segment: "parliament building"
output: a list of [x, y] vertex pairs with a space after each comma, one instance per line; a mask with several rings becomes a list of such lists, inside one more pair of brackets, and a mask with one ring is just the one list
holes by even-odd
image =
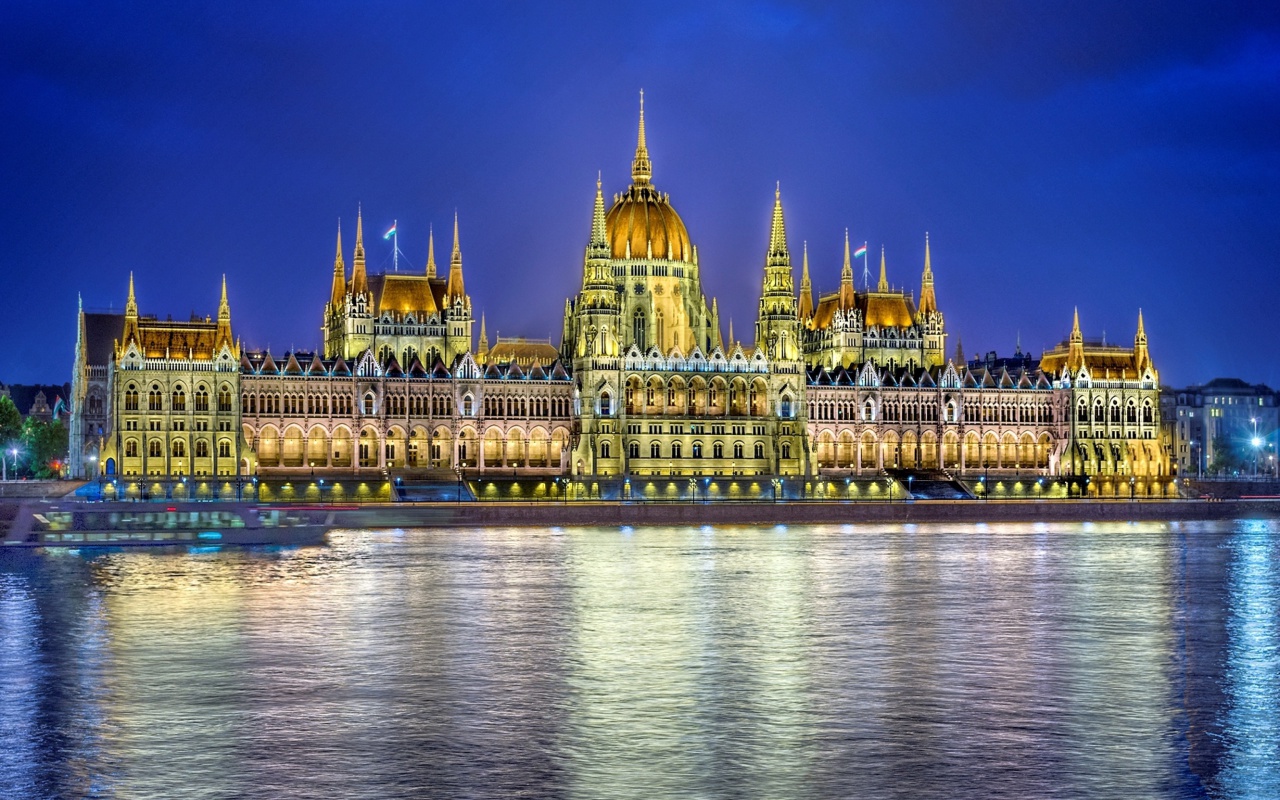
[[842, 484], [848, 493], [911, 481], [953, 481], [983, 495], [994, 485], [1057, 486], [1067, 494], [1164, 494], [1171, 479], [1168, 446], [1161, 437], [1159, 386], [1140, 312], [1132, 348], [1086, 340], [1076, 314], [1069, 338], [1030, 367], [986, 369], [948, 358], [946, 322], [935, 289], [928, 238], [924, 241], [919, 294], [890, 287], [883, 251], [876, 286], [856, 289], [847, 235], [838, 291], [815, 297], [805, 250], [797, 288], [781, 193], [775, 190], [752, 342], [724, 336], [717, 305], [702, 285], [697, 247], [668, 195], [658, 190], [647, 145], [642, 100], [630, 185], [607, 200], [598, 179], [578, 291], [565, 302], [561, 342], [500, 339], [490, 346], [482, 319], [477, 340], [456, 215], [447, 274], [438, 276], [433, 241], [422, 273], [367, 274], [360, 214], [348, 271], [339, 229], [328, 302], [320, 309], [321, 337], [315, 350], [272, 353], [246, 348], [234, 337], [224, 278], [216, 314], [178, 322], [140, 313], [131, 276], [123, 315], [80, 311], [72, 392], [72, 474], [103, 479], [118, 494], [164, 491], [168, 496], [239, 496], [249, 484], [329, 486], [352, 497], [407, 480], [507, 481], [515, 493], [576, 484], [625, 498], [638, 482], [713, 486], [799, 486], [791, 493], [816, 497]]

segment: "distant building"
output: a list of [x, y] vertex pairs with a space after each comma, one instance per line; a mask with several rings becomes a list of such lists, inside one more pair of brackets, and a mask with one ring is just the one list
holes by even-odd
[[1277, 451], [1280, 428], [1280, 401], [1276, 391], [1263, 384], [1250, 384], [1238, 378], [1217, 378], [1203, 385], [1164, 390], [1162, 401], [1172, 421], [1172, 446], [1179, 473], [1188, 476], [1219, 474], [1276, 474], [1280, 455]]
[[27, 418], [32, 418], [47, 422], [54, 418], [55, 410], [59, 417], [66, 414], [65, 400], [70, 396], [70, 384], [54, 385], [32, 385], [16, 384], [8, 385], [0, 384], [0, 396], [9, 397], [22, 415]]

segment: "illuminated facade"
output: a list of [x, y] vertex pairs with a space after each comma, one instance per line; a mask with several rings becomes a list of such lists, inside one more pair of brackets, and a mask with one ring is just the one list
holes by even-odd
[[[433, 245], [423, 274], [366, 274], [361, 217], [348, 276], [339, 231], [330, 295], [322, 315], [322, 346], [314, 352], [243, 352], [232, 338], [225, 287], [217, 318], [178, 323], [138, 317], [132, 284], [124, 317], [81, 313], [72, 419], [82, 475], [90, 453], [102, 447], [103, 467], [122, 475], [495, 477], [733, 477], [874, 479], [908, 469], [954, 480], [1006, 475], [1070, 478], [1087, 493], [1161, 492], [1171, 464], [1160, 431], [1158, 378], [1140, 318], [1133, 348], [1084, 341], [1077, 319], [1069, 339], [1033, 366], [974, 366], [947, 360], [945, 319], [936, 297], [929, 242], [926, 236], [919, 296], [890, 286], [883, 251], [878, 284], [856, 291], [846, 232], [840, 289], [815, 299], [806, 248], [797, 292], [780, 189], [775, 194], [752, 344], [723, 337], [716, 302], [703, 292], [697, 248], [670, 200], [654, 184], [642, 106], [630, 185], [607, 205], [598, 179], [578, 292], [565, 303], [561, 343], [503, 338], [490, 347], [483, 319], [473, 346], [471, 299], [465, 290], [456, 216], [448, 276], [437, 278]], [[105, 353], [100, 338], [115, 329], [118, 342]]]

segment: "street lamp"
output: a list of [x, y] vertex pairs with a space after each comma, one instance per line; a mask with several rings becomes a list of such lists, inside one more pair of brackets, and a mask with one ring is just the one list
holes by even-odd
[[1251, 439], [1251, 444], [1254, 449], [1254, 477], [1256, 478], [1258, 474], [1258, 463], [1259, 449], [1261, 444], [1261, 440], [1257, 434], [1257, 418], [1251, 418], [1251, 422], [1253, 426], [1253, 435]]

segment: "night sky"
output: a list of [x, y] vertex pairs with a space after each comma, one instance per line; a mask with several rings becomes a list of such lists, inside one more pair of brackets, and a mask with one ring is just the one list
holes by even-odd
[[704, 285], [740, 337], [750, 335], [756, 311], [775, 181], [780, 182], [798, 280], [801, 241], [808, 240], [815, 288], [836, 289], [845, 227], [854, 242], [886, 247], [890, 282], [919, 290], [925, 232], [930, 234], [939, 305], [966, 352], [1042, 350], [1066, 337], [1076, 304], [1086, 336], [1131, 343], [1140, 306], [1163, 383], [1181, 386], [1227, 375], [1280, 386], [1280, 4], [1093, 3], [639, 4], [320, 4], [69, 3], [8, 1], [0, 9], [0, 153], [3, 160], [0, 382], [69, 381], [78, 291], [89, 309], [121, 308], [132, 269], [143, 314], [215, 314], [220, 274], [227, 274], [235, 332], [251, 347], [314, 349], [330, 284], [336, 223], [341, 216], [349, 266], [357, 203], [363, 204], [370, 271], [391, 268], [390, 247], [380, 235], [398, 218], [406, 271], [424, 268], [429, 223], [435, 225], [438, 262], [447, 266], [452, 213], [459, 213], [467, 288], [490, 333], [559, 338], [564, 299], [579, 287], [597, 169], [609, 195], [626, 187], [634, 148], [638, 90], [644, 88], [654, 183], [671, 197], [699, 249]]

